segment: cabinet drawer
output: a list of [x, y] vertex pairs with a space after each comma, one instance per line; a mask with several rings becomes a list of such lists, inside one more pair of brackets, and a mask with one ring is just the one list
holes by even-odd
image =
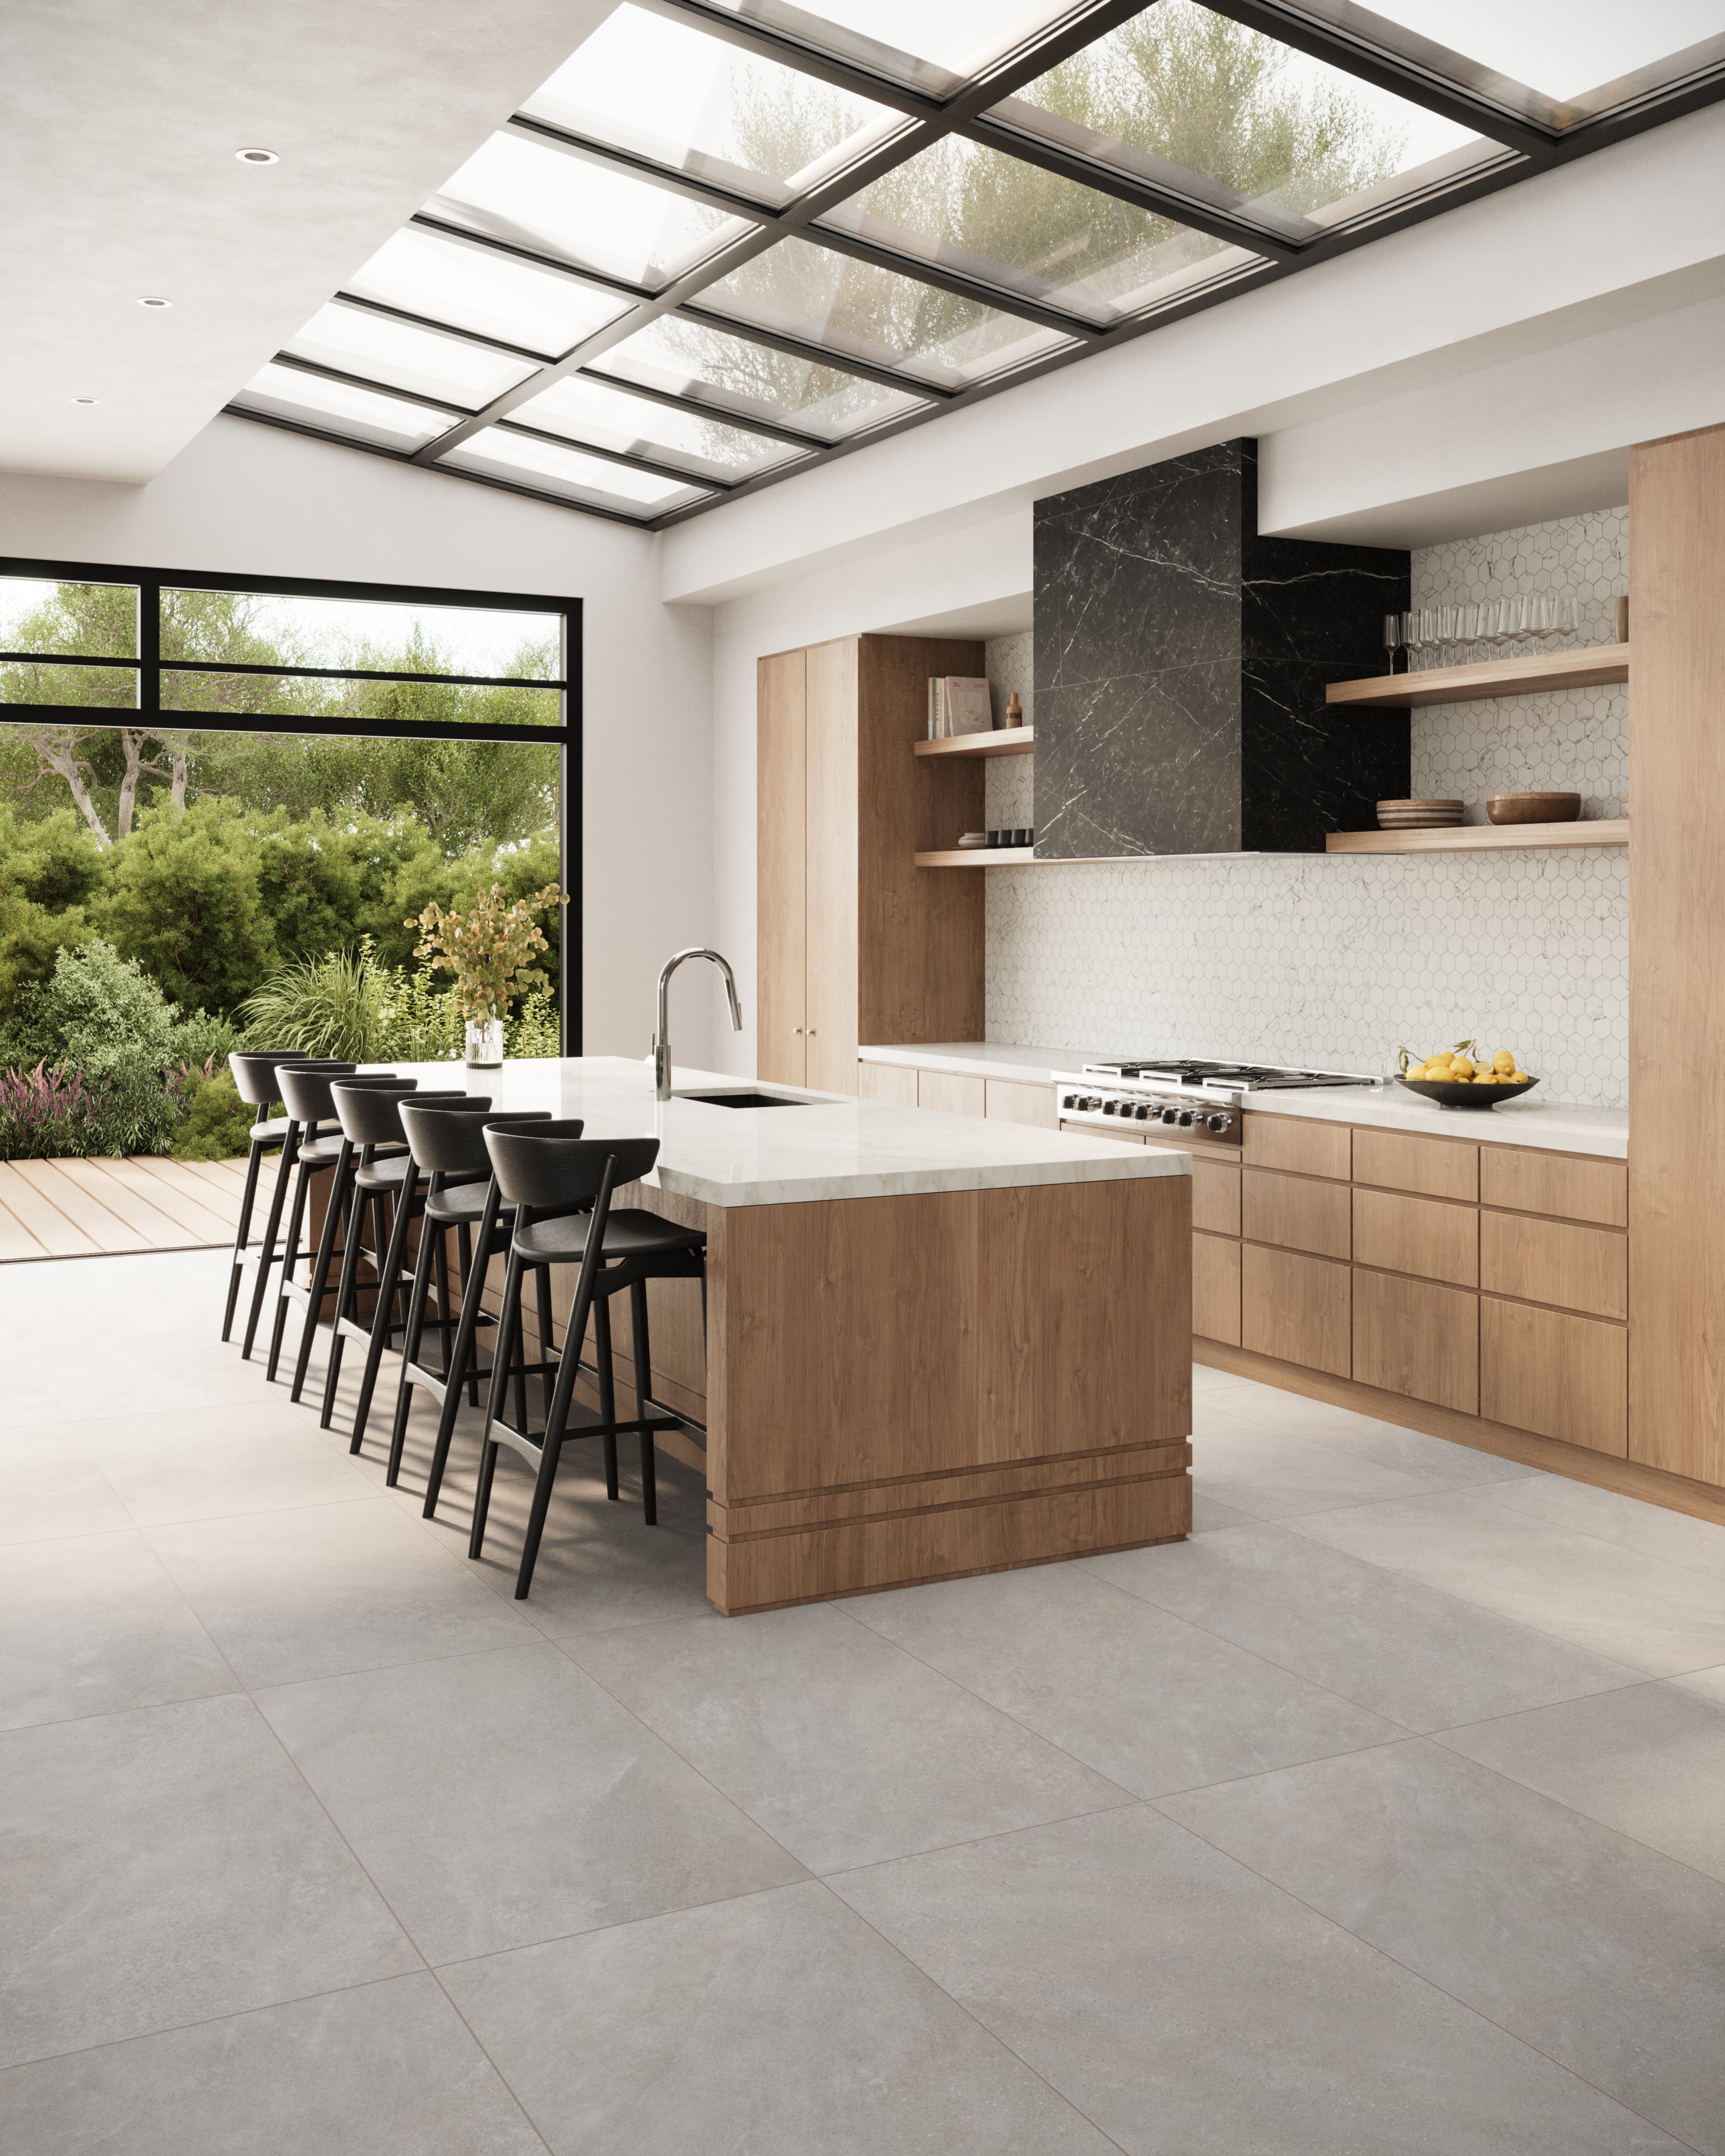
[[1353, 1256], [1356, 1265], [1375, 1267], [1468, 1288], [1479, 1286], [1478, 1211], [1471, 1206], [1356, 1186], [1353, 1193]]
[[1351, 1250], [1350, 1193], [1346, 1185], [1248, 1167], [1242, 1173], [1241, 1212], [1242, 1233], [1251, 1240], [1336, 1259], [1347, 1260]]
[[1462, 1289], [1389, 1274], [1356, 1270], [1353, 1276], [1353, 1375], [1356, 1381], [1470, 1414], [1479, 1411], [1479, 1296]]
[[1351, 1270], [1344, 1264], [1248, 1243], [1241, 1250], [1241, 1345], [1246, 1349], [1342, 1377], [1351, 1375]]
[[985, 1089], [983, 1079], [922, 1068], [917, 1071], [917, 1106], [942, 1111], [981, 1117], [985, 1112]]
[[1351, 1132], [1349, 1126], [1307, 1121], [1261, 1112], [1245, 1114], [1242, 1152], [1245, 1164], [1347, 1181], [1350, 1174]]
[[1481, 1148], [1481, 1199], [1486, 1204], [1619, 1228], [1628, 1225], [1627, 1166], [1620, 1162], [1566, 1156], [1492, 1144]]
[[1241, 1338], [1241, 1245], [1236, 1241], [1199, 1232], [1194, 1235], [1192, 1268], [1193, 1330], [1195, 1334], [1230, 1345], [1240, 1346]]
[[1627, 1235], [1619, 1231], [1485, 1209], [1481, 1212], [1480, 1286], [1485, 1290], [1599, 1317], [1622, 1319], [1627, 1317]]
[[985, 1114], [988, 1117], [1050, 1130], [1056, 1127], [1058, 1112], [1053, 1086], [988, 1079], [985, 1081]]
[[1479, 1198], [1479, 1147], [1477, 1143], [1358, 1127], [1354, 1133], [1353, 1173], [1354, 1181], [1429, 1197], [1472, 1201]]
[[1106, 1142], [1140, 1145], [1145, 1142], [1136, 1134], [1121, 1131], [1094, 1128], [1089, 1126], [1063, 1122], [1060, 1127], [1063, 1133], [1080, 1137], [1097, 1139]]
[[1241, 1194], [1242, 1174], [1239, 1168], [1223, 1166], [1194, 1157], [1192, 1169], [1194, 1227], [1222, 1235], [1238, 1236], [1241, 1231], [1242, 1204]]
[[1627, 1330], [1623, 1327], [1484, 1296], [1481, 1298], [1481, 1414], [1489, 1419], [1620, 1457], [1627, 1456]]
[[862, 1099], [911, 1106], [918, 1105], [918, 1073], [915, 1068], [859, 1060], [857, 1091]]

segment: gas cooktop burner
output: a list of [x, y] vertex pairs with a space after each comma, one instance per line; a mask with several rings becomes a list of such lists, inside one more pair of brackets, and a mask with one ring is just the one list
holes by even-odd
[[1298, 1070], [1196, 1059], [1170, 1058], [1086, 1064], [1085, 1075], [1168, 1086], [1210, 1086], [1248, 1090], [1376, 1084], [1376, 1080], [1362, 1075]]

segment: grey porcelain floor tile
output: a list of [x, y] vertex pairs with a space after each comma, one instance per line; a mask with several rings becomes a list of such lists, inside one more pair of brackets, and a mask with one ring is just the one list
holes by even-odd
[[1497, 1494], [1471, 1491], [1337, 1511], [1293, 1522], [1296, 1531], [1651, 1675], [1664, 1676], [1725, 1662], [1725, 1583], [1541, 1520], [1501, 1502]]
[[116, 1416], [104, 1423], [82, 1422], [77, 1426], [80, 1438], [136, 1522], [146, 1527], [290, 1507], [361, 1501], [372, 1494], [366, 1480], [316, 1433], [315, 1418], [257, 1389], [249, 1399]]
[[0, 1955], [0, 2063], [12, 2064], [411, 1971], [419, 1959], [249, 1700], [232, 1696], [9, 1732], [0, 1739], [0, 1897], [9, 1920]]
[[1558, 1476], [1536, 1474], [1494, 1495], [1499, 1502], [1555, 1525], [1598, 1537], [1645, 1555], [1725, 1580], [1725, 1527], [1625, 1495]]
[[810, 1868], [819, 1872], [1127, 1802], [1128, 1794], [830, 1605], [813, 1605], [731, 1620], [713, 1617], [578, 1636], [565, 1649]]
[[1409, 1728], [1427, 1731], [1639, 1681], [1640, 1673], [1271, 1523], [1249, 1523], [1184, 1543], [1116, 1553], [1088, 1561], [1100, 1577]]
[[965, 2156], [1101, 2156], [1112, 2144], [822, 1887], [814, 1882], [449, 1969], [443, 1980], [557, 2156], [683, 2156], [695, 2149], [752, 2156], [887, 2156], [916, 2150]]
[[0, 1546], [127, 1529], [133, 1521], [78, 1439], [74, 1425], [61, 1423], [0, 1431]]
[[535, 1632], [515, 1605], [500, 1600], [394, 1506], [372, 1496], [356, 1503], [324, 1504], [157, 1527], [150, 1540], [186, 1597], [248, 1687], [254, 1689], [410, 1661], [480, 1651], [527, 1641]]
[[444, 1963], [782, 1884], [803, 1876], [802, 1867], [553, 1645], [538, 1641], [529, 1646], [281, 1687], [260, 1695], [259, 1703], [294, 1759], [429, 1961]]
[[[62, 1423], [68, 1419], [59, 1401], [44, 1384], [31, 1382], [21, 1382], [0, 1389], [0, 1430], [26, 1428]], [[19, 1376], [29, 1368], [33, 1352], [32, 1342], [19, 1342], [18, 1354], [8, 1358], [13, 1373]]]
[[1214, 1844], [1707, 2156], [1725, 2149], [1725, 2046], [1718, 2042], [1725, 1994], [1725, 1887], [1434, 1743], [1419, 1740], [1163, 1800], [1162, 1809]]
[[1725, 1666], [1684, 1674], [1670, 1681], [1674, 1687], [1691, 1691], [1725, 1708]]
[[1254, 1384], [1248, 1394], [1218, 1398], [1214, 1405], [1232, 1423], [1243, 1424], [1263, 1434], [1311, 1443], [1342, 1445], [1366, 1458], [1436, 1485], [1513, 1479], [1538, 1473], [1519, 1464], [1378, 1418], [1278, 1389]]
[[239, 1681], [140, 1532], [127, 1531], [16, 1546], [0, 1562], [0, 1728], [13, 1728], [239, 1691]]
[[1307, 1441], [1241, 1421], [1219, 1410], [1201, 1423], [1193, 1437], [1193, 1477], [1197, 1490], [1255, 1518], [1273, 1519], [1422, 1494], [1435, 1486], [1434, 1478], [1384, 1466], [1339, 1445]]
[[1447, 1732], [1440, 1740], [1450, 1748], [1725, 1882], [1725, 1707], [1669, 1682], [1645, 1683], [1609, 1695], [1568, 1702]]
[[32, 2156], [544, 2156], [544, 2145], [434, 1978], [423, 1973], [13, 2068], [0, 2075], [0, 2143]]
[[1224, 1527], [1249, 1522], [1252, 1516], [1194, 1489], [1193, 1496], [1193, 1522], [1191, 1531], [1194, 1535], [1211, 1532]]
[[259, 1364], [243, 1363], [234, 1346], [187, 1336], [182, 1313], [164, 1313], [161, 1324], [114, 1338], [68, 1335], [63, 1342], [44, 1341], [40, 1362], [42, 1384], [61, 1410], [74, 1420], [256, 1402], [264, 1388]]
[[1132, 2156], [1676, 2156], [1676, 2144], [1488, 2022], [1147, 1808], [1138, 1807], [834, 1876], [834, 1891]]
[[845, 1605], [855, 1618], [1138, 1796], [1154, 1795], [1404, 1737], [1405, 1729], [1117, 1589], [1086, 1566], [1054, 1564], [866, 1596]]

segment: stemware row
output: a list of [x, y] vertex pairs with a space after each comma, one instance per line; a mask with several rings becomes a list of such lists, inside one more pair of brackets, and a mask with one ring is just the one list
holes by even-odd
[[1579, 605], [1574, 597], [1560, 594], [1532, 594], [1481, 602], [1425, 607], [1384, 617], [1384, 642], [1394, 672], [1397, 652], [1405, 653], [1407, 671], [1472, 662], [1508, 653], [1517, 644], [1527, 649], [1549, 648], [1546, 639], [1573, 636], [1579, 628]]

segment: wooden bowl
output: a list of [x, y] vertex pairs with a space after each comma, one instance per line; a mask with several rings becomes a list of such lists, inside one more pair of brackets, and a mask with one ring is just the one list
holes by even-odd
[[1464, 805], [1459, 798], [1423, 799], [1408, 798], [1381, 801], [1376, 803], [1377, 821], [1382, 829], [1450, 827], [1462, 824]]
[[1540, 1081], [1534, 1077], [1520, 1085], [1481, 1086], [1469, 1081], [1442, 1081], [1398, 1078], [1399, 1084], [1444, 1106], [1474, 1110], [1491, 1108], [1503, 1101], [1522, 1097]]
[[1489, 821], [1497, 825], [1568, 822], [1580, 819], [1581, 798], [1578, 793], [1534, 792], [1488, 795], [1486, 804]]

